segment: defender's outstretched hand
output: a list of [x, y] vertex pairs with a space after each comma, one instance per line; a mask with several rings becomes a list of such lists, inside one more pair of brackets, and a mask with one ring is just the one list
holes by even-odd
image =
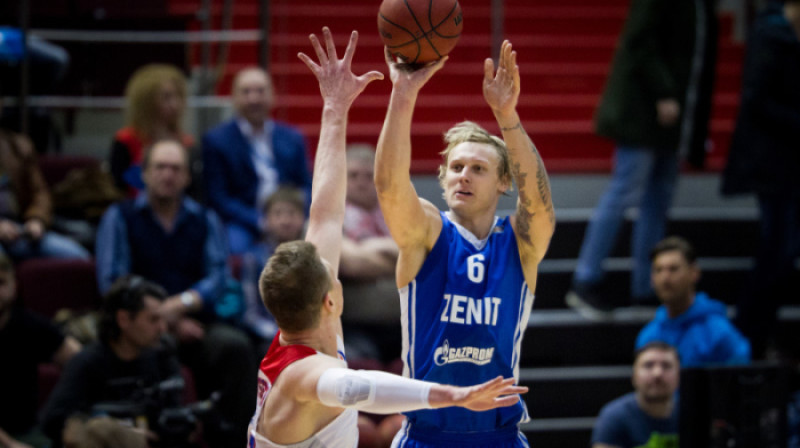
[[483, 91], [485, 100], [495, 113], [509, 113], [514, 111], [516, 107], [520, 92], [520, 83], [519, 68], [516, 62], [517, 53], [513, 51], [511, 43], [506, 39], [501, 46], [497, 70], [495, 74], [494, 63], [490, 57], [486, 59], [484, 65], [484, 72]]
[[[478, 385], [467, 387], [444, 386], [447, 390], [431, 389], [429, 401], [433, 408], [452, 406], [462, 407], [474, 411], [483, 411], [510, 406], [518, 402], [520, 398], [518, 394], [528, 392], [528, 387], [514, 385], [514, 378], [503, 379], [499, 376], [493, 379]], [[445, 396], [439, 396], [440, 392]]]
[[328, 27], [323, 27], [323, 33], [327, 52], [323, 49], [316, 35], [312, 33], [309, 37], [320, 64], [315, 63], [311, 58], [302, 52], [298, 53], [298, 57], [306, 64], [319, 81], [320, 91], [326, 106], [340, 106], [348, 108], [371, 81], [383, 79], [384, 75], [377, 71], [371, 71], [360, 76], [354, 75], [351, 70], [352, 59], [356, 48], [358, 37], [358, 32], [354, 30], [351, 34], [349, 42], [342, 60], [338, 58], [336, 50], [331, 33]]
[[433, 61], [421, 66], [416, 66], [401, 62], [397, 62], [387, 47], [385, 47], [385, 60], [390, 70], [390, 78], [396, 90], [400, 89], [405, 91], [418, 92], [436, 72], [442, 68], [449, 57], [447, 55], [436, 61]]

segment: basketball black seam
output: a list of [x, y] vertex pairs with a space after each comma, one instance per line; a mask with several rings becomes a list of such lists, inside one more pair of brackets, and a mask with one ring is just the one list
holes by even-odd
[[[390, 49], [395, 48], [399, 48], [407, 45], [413, 42], [417, 44], [417, 54], [413, 61], [409, 62], [415, 62], [418, 58], [421, 52], [421, 47], [418, 39], [414, 38], [415, 39], [396, 45], [386, 47]], [[415, 34], [408, 29], [398, 24], [393, 22], [385, 17], [384, 15], [379, 13], [380, 17], [387, 22], [408, 33], [412, 36]]]
[[[439, 58], [441, 58], [441, 55], [438, 50], [428, 36], [428, 34], [421, 25], [415, 14], [413, 10], [408, 3], [408, 0], [404, 0], [404, 2], [413, 19], [417, 25], [419, 29], [423, 32], [423, 36], [430, 46], [434, 51]], [[431, 8], [433, 0], [430, 0], [429, 9]], [[419, 52], [417, 56], [413, 62], [416, 62], [416, 60], [419, 56]]]
[[432, 15], [431, 17], [432, 11], [429, 6], [429, 21], [432, 27], [432, 31], [439, 37], [447, 39], [459, 38], [460, 34], [454, 35], [444, 35], [438, 32], [437, 30], [440, 25], [449, 20], [458, 5], [459, 5], [457, 1], [454, 1], [452, 9], [448, 13], [443, 20], [435, 25], [432, 22]]

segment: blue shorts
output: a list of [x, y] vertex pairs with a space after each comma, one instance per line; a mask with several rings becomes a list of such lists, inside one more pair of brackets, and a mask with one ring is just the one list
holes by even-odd
[[479, 432], [451, 433], [429, 430], [421, 430], [417, 428], [412, 428], [406, 419], [401, 429], [395, 437], [392, 444], [392, 448], [530, 448], [527, 439], [516, 426], [496, 430], [489, 432]]

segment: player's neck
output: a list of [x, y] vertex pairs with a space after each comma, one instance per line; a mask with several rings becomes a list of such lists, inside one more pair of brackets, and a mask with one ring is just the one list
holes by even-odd
[[280, 340], [281, 345], [302, 345], [307, 346], [327, 355], [336, 357], [337, 353], [337, 348], [335, 327], [324, 321], [319, 326], [313, 329], [297, 332], [287, 332], [281, 329]]
[[479, 215], [465, 216], [451, 209], [450, 212], [450, 218], [455, 222], [469, 231], [480, 240], [485, 239], [491, 231], [495, 222], [495, 209]]

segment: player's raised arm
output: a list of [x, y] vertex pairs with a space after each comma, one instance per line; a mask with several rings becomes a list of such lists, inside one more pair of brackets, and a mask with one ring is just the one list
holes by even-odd
[[415, 70], [406, 64], [397, 63], [386, 48], [385, 55], [393, 86], [389, 105], [383, 127], [378, 141], [375, 165], [375, 182], [381, 209], [392, 236], [400, 248], [401, 254], [410, 247], [418, 247], [424, 245], [429, 231], [429, 215], [439, 213], [432, 210], [426, 212], [412, 184], [410, 175], [411, 153], [411, 122], [416, 101], [420, 90], [436, 71], [443, 67], [446, 57]]
[[321, 257], [330, 263], [336, 276], [340, 257], [347, 177], [345, 156], [347, 117], [352, 103], [371, 81], [384, 78], [380, 72], [372, 71], [360, 76], [354, 75], [351, 70], [351, 64], [359, 33], [352, 31], [343, 59], [338, 58], [330, 30], [324, 26], [323, 33], [326, 48], [324, 50], [316, 35], [311, 34], [310, 39], [318, 59], [318, 64], [302, 52], [297, 55], [306, 64], [318, 80], [323, 102], [323, 108], [319, 141], [314, 166], [312, 185], [312, 200], [308, 228], [305, 239], [315, 245]]
[[535, 267], [544, 256], [553, 233], [555, 225], [555, 218], [551, 195], [549, 179], [542, 160], [535, 146], [523, 127], [516, 108], [520, 92], [520, 77], [516, 59], [517, 55], [509, 41], [504, 41], [501, 48], [498, 65], [496, 71], [492, 59], [485, 59], [483, 89], [486, 102], [491, 108], [502, 131], [503, 138], [509, 150], [512, 163], [512, 173], [519, 191], [516, 213], [513, 220], [523, 263], [527, 271], [528, 267]]

